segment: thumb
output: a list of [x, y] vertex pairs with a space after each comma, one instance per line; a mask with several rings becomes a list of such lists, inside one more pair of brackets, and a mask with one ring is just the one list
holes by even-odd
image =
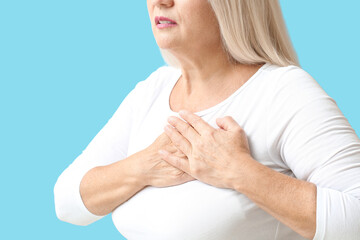
[[217, 118], [216, 121], [217, 124], [220, 128], [225, 130], [228, 131], [239, 127], [238, 123], [230, 116], [228, 116], [221, 118]]

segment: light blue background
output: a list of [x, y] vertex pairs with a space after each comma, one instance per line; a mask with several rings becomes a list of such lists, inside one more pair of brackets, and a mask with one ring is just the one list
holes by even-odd
[[[58, 176], [82, 151], [112, 115], [123, 99], [138, 81], [144, 80], [152, 71], [164, 64], [151, 31], [145, 1], [134, 1], [108, 0], [104, 1], [82, 0], [0, 0], [0, 102], [1, 106], [0, 143], [1, 224], [0, 239], [123, 239], [113, 225], [110, 215], [86, 227], [77, 226], [62, 222], [55, 217], [53, 197], [53, 188]], [[295, 48], [298, 53], [302, 67], [314, 77], [329, 95], [334, 99], [359, 136], [360, 131], [359, 94], [360, 84], [358, 70], [358, 61], [360, 53], [359, 17], [360, 2], [356, 0], [338, 1], [314, 0], [288, 1], [282, 0], [283, 13]]]

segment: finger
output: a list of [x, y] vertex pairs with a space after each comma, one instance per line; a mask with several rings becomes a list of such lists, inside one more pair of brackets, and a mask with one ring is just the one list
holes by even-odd
[[168, 122], [174, 127], [186, 138], [191, 142], [194, 142], [199, 136], [198, 132], [189, 124], [186, 122], [175, 116], [172, 116], [168, 117]]
[[179, 113], [179, 115], [195, 129], [200, 135], [204, 135], [207, 132], [213, 131], [215, 129], [205, 121], [199, 116], [189, 111], [185, 110], [180, 110]]
[[227, 130], [225, 131], [230, 131], [236, 129], [236, 130], [240, 128], [240, 126], [231, 116], [227, 116], [222, 118], [217, 118], [216, 121], [217, 125], [222, 129]]
[[183, 176], [182, 180], [185, 182], [187, 182], [192, 181], [197, 179], [187, 173], [186, 172]]
[[185, 155], [189, 156], [191, 152], [191, 144], [183, 135], [179, 133], [177, 129], [172, 127], [171, 125], [166, 125], [164, 128], [165, 132], [171, 140], [176, 147], [182, 151]]
[[190, 173], [189, 163], [187, 159], [178, 157], [164, 150], [159, 150], [159, 154], [161, 155], [164, 160], [173, 166], [187, 173], [187, 174], [191, 174]]

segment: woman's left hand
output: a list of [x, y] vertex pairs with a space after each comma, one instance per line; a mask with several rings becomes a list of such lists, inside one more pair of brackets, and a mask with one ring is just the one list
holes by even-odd
[[195, 178], [203, 182], [217, 187], [234, 189], [234, 183], [240, 181], [245, 174], [247, 165], [254, 161], [251, 156], [248, 141], [244, 131], [230, 115], [216, 120], [217, 125], [221, 128], [216, 129], [211, 126], [200, 117], [188, 111], [183, 110], [178, 113], [185, 121], [175, 116], [169, 116], [168, 121], [171, 125], [165, 126], [165, 132], [172, 141], [175, 146], [187, 156], [179, 158], [166, 151], [160, 150], [159, 152], [164, 160]]

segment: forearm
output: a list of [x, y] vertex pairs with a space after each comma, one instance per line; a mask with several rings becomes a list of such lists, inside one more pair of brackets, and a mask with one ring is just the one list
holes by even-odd
[[247, 161], [246, 173], [243, 174], [244, 178], [234, 178], [234, 189], [246, 195], [250, 199], [263, 209], [301, 235], [307, 238], [312, 239], [315, 234], [316, 228], [316, 186], [312, 183], [293, 178], [284, 174], [280, 173], [265, 166], [252, 159]]
[[141, 152], [132, 155], [127, 158], [109, 165], [96, 167], [88, 171], [84, 176], [80, 184], [80, 193], [85, 206], [93, 214], [101, 216], [106, 215], [111, 212], [117, 207], [129, 199], [139, 191], [145, 187], [138, 170], [136, 162], [141, 156]]

